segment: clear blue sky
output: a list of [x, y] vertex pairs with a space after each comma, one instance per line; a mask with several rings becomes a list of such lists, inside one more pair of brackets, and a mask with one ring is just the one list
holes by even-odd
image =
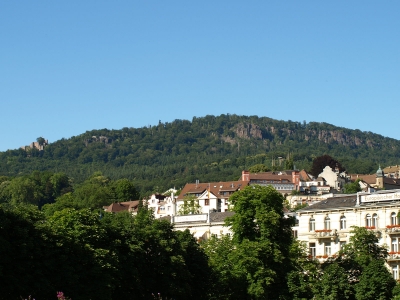
[[397, 127], [400, 87], [400, 1], [205, 1], [42, 1], [1, 1], [0, 6], [0, 93], [2, 138], [0, 144], [0, 151], [27, 145], [41, 135], [51, 142], [83, 133], [87, 130], [107, 128], [139, 127], [182, 119], [220, 114], [257, 115], [282, 120], [327, 122], [339, 126], [377, 133], [400, 140], [400, 132]]

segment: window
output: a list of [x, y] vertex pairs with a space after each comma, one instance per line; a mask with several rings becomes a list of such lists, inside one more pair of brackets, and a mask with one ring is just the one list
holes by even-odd
[[340, 250], [342, 250], [344, 245], [346, 245], [346, 241], [340, 241], [339, 244]]
[[205, 199], [205, 201], [204, 205], [207, 206], [209, 205], [209, 199]]
[[326, 217], [324, 221], [324, 228], [326, 229], [330, 229], [330, 218], [328, 217]]
[[313, 218], [311, 218], [309, 222], [309, 231], [315, 231], [315, 219]]
[[373, 227], [378, 228], [378, 216], [377, 214], [373, 214], [372, 219], [372, 226], [375, 226]]
[[165, 211], [165, 207], [163, 206], [161, 206], [160, 209], [161, 211]]
[[400, 266], [397, 265], [393, 266], [392, 271], [394, 279], [397, 280], [399, 279], [399, 267]]
[[392, 244], [391, 251], [394, 252], [399, 252], [399, 246], [400, 238], [398, 237], [394, 237], [396, 238], [392, 238]]
[[346, 218], [345, 216], [341, 216], [340, 219], [340, 228], [341, 230], [346, 229]]
[[171, 207], [169, 206], [168, 206], [167, 209], [169, 212]]
[[397, 215], [394, 211], [391, 215], [391, 225], [397, 225], [398, 221], [397, 223]]
[[331, 242], [325, 242], [324, 247], [324, 254], [330, 256], [331, 254]]
[[313, 259], [316, 255], [316, 247], [315, 243], [309, 243], [309, 256], [313, 257]]
[[367, 214], [366, 217], [366, 225], [364, 226], [371, 227], [372, 225], [372, 218], [370, 214]]

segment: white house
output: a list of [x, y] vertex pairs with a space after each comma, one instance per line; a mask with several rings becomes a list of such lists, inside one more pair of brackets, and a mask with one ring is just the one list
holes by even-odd
[[201, 208], [201, 213], [206, 214], [210, 212], [224, 212], [229, 210], [229, 197], [235, 192], [242, 189], [248, 185], [248, 181], [237, 181], [219, 182], [201, 183], [197, 181], [196, 183], [191, 183], [185, 185], [180, 194], [176, 199], [176, 211], [178, 212], [188, 197], [193, 196], [198, 202]]
[[175, 200], [174, 193], [170, 193], [172, 194], [170, 196], [166, 196], [161, 194], [152, 194], [150, 198], [146, 200], [145, 200], [147, 205], [149, 209], [152, 209], [154, 213], [154, 217], [157, 219], [162, 217], [175, 215]]
[[209, 239], [212, 235], [219, 238], [224, 235], [231, 235], [231, 231], [229, 227], [224, 226], [225, 219], [233, 215], [233, 212], [225, 211], [227, 212], [211, 212], [204, 214], [192, 215], [176, 216], [172, 218], [171, 222], [173, 222], [175, 230], [183, 231], [188, 229], [198, 241], [205, 240]]

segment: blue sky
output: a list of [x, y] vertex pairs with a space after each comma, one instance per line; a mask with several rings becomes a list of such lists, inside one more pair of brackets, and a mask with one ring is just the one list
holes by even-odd
[[0, 97], [2, 138], [0, 144], [0, 151], [27, 145], [41, 135], [51, 142], [83, 133], [88, 130], [107, 128], [139, 127], [182, 119], [222, 114], [257, 115], [282, 120], [327, 122], [338, 126], [369, 131], [400, 140], [396, 119], [400, 90], [400, 2], [396, 1], [140, 1], [98, 1], [1, 1], [0, 7]]

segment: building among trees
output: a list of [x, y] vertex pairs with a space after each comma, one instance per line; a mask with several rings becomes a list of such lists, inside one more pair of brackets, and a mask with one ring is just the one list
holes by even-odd
[[352, 226], [363, 227], [375, 234], [378, 239], [378, 243], [381, 247], [387, 245], [389, 253], [387, 260], [387, 264], [391, 271], [395, 279], [400, 279], [400, 221], [399, 217], [400, 207], [400, 190], [385, 190], [373, 192], [360, 192], [356, 194], [344, 195], [338, 195], [301, 209], [297, 213], [298, 224], [292, 228], [300, 240], [307, 244], [310, 257], [316, 258], [322, 262], [335, 257], [343, 247], [350, 239]]

